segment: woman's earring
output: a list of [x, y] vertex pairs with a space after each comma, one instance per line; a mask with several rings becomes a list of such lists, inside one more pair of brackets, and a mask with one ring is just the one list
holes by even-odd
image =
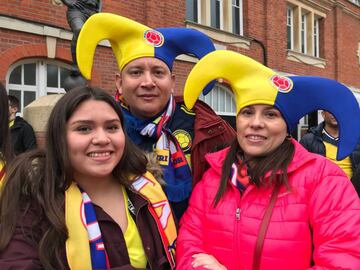
[[287, 140], [291, 140], [292, 138], [291, 134], [287, 134], [286, 137]]

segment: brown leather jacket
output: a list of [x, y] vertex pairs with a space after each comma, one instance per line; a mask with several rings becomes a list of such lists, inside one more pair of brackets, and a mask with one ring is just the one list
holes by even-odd
[[[213, 152], [219, 147], [222, 147], [232, 141], [235, 137], [236, 133], [232, 127], [212, 110], [207, 104], [199, 100], [195, 104], [194, 108], [192, 109], [195, 113], [194, 136], [191, 152], [191, 165], [193, 177], [193, 185], [195, 185], [201, 178], [204, 173], [207, 169], [208, 165], [204, 158], [206, 153]], [[176, 103], [183, 103], [183, 97], [176, 97]]]

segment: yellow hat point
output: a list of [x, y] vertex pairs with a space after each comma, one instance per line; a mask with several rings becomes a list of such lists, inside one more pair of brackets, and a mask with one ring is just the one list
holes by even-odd
[[139, 39], [143, 39], [143, 33], [150, 28], [127, 18], [109, 13], [98, 13], [91, 16], [84, 24], [79, 34], [76, 50], [77, 61], [79, 69], [86, 79], [91, 79], [91, 73], [95, 51], [99, 42], [103, 40], [109, 40], [118, 63], [120, 69], [129, 61], [141, 56], [154, 56], [154, 48], [150, 45], [144, 42], [138, 42]]
[[185, 84], [184, 95], [184, 102], [188, 108], [192, 108], [199, 96], [203, 88], [211, 81], [215, 79], [229, 83], [235, 96], [236, 108], [237, 114], [242, 107], [258, 103], [273, 105], [276, 97], [277, 91], [276, 87], [271, 83], [271, 79], [276, 73], [254, 60], [248, 57], [232, 51], [223, 50], [219, 50], [209, 53], [204, 57], [194, 66], [189, 75]]

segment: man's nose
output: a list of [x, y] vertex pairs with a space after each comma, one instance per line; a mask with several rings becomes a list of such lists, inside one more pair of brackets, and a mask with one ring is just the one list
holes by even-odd
[[155, 82], [153, 77], [151, 73], [150, 72], [146, 72], [143, 74], [143, 78], [142, 85], [145, 87], [153, 87], [155, 86]]

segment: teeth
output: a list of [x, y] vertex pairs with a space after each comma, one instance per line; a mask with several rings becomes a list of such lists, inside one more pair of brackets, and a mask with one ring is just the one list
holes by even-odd
[[264, 137], [262, 136], [253, 135], [249, 135], [248, 138], [251, 139], [264, 139]]
[[91, 157], [103, 157], [110, 156], [110, 152], [100, 152], [102, 153], [97, 152], [93, 152], [89, 154], [87, 154]]

